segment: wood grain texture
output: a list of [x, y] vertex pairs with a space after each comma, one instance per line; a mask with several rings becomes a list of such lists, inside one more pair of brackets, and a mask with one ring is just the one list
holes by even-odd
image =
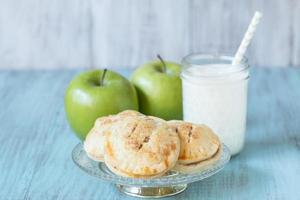
[[299, 19], [300, 0], [263, 0], [241, 1], [235, 0], [231, 1], [221, 0], [210, 1], [200, 0], [145, 0], [141, 1], [133, 0], [55, 0], [49, 1], [29, 0], [25, 1], [9, 0], [0, 0], [0, 68], [16, 68], [20, 69], [35, 68], [69, 68], [110, 67], [123, 66], [129, 68], [136, 66], [155, 58], [155, 54], [159, 53], [167, 59], [179, 62], [183, 56], [193, 52], [227, 53], [234, 54], [255, 10], [259, 10], [264, 13], [264, 17], [258, 29], [248, 53], [251, 65], [260, 66], [300, 66], [300, 30]]
[[233, 1], [219, 0], [215, 1], [193, 0], [188, 1], [182, 0], [167, 0], [163, 1], [155, 0], [151, 0], [139, 2], [132, 0], [121, 1], [122, 3], [108, 0], [101, 1], [93, 0], [93, 13], [99, 17], [94, 17], [94, 46], [95, 50], [98, 54], [95, 64], [97, 66], [107, 65], [118, 66], [120, 61], [124, 65], [134, 66], [154, 58], [157, 53], [161, 53], [166, 58], [180, 62], [181, 58], [187, 54], [194, 52], [207, 52], [216, 53], [225, 52], [230, 54], [234, 54], [239, 44], [255, 10], [259, 10], [265, 14], [261, 24], [258, 29], [248, 53], [251, 63], [255, 65], [276, 66], [298, 65], [293, 58], [293, 50], [298, 44], [293, 42], [295, 35], [300, 35], [299, 31], [293, 28], [297, 26], [295, 20], [299, 19], [294, 9], [300, 2], [298, 1], [286, 1], [276, 0], [271, 2], [258, 0], [250, 1]]
[[90, 66], [91, 56], [88, 40], [90, 32], [89, 15], [89, 3], [83, 0], [53, 0], [49, 1], [29, 0], [25, 1], [11, 0], [0, 0], [0, 61], [0, 68], [18, 68], [22, 69], [31, 68], [47, 68], [82, 67], [86, 67]]
[[[64, 91], [68, 83], [78, 71], [0, 71], [0, 153], [0, 200], [14, 200], [25, 199], [36, 200], [45, 199], [86, 200], [111, 199], [132, 199], [119, 193], [113, 185], [89, 176], [84, 173], [72, 163], [71, 156], [72, 149], [79, 141], [72, 133], [66, 121], [63, 104]], [[230, 199], [234, 200], [247, 199], [281, 199], [299, 199], [300, 192], [298, 188], [300, 165], [300, 100], [300, 69], [263, 69], [253, 68], [249, 88], [248, 123], [245, 149], [237, 156], [233, 158], [225, 169], [216, 175], [203, 181], [191, 184], [186, 192], [169, 199]], [[123, 75], [129, 76], [130, 71], [120, 70]]]

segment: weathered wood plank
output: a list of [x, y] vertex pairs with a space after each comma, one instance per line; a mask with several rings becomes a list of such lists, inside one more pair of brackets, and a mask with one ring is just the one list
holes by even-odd
[[[64, 89], [77, 71], [0, 71], [0, 160], [0, 199], [68, 199], [72, 200], [87, 199], [131, 199], [117, 192], [114, 186], [85, 174], [72, 163], [71, 156], [71, 150], [78, 141], [73, 135], [66, 122], [63, 104]], [[245, 148], [240, 155], [234, 157], [228, 166], [220, 173], [208, 179], [197, 183], [191, 184], [187, 191], [175, 197], [175, 199], [234, 199], [298, 199], [300, 195], [298, 187], [300, 164], [300, 102], [300, 71], [295, 69], [261, 69], [253, 68], [250, 82], [247, 137]], [[128, 76], [131, 72], [122, 70], [121, 73]]]
[[142, 1], [130, 0], [119, 1], [115, 0], [92, 0], [88, 1], [80, 0], [59, 0], [47, 1], [29, 0], [25, 1], [9, 0], [1, 0], [0, 5], [0, 68], [47, 68], [108, 67], [124, 66], [124, 68], [130, 68], [152, 59], [159, 53], [167, 59], [179, 62], [184, 55], [194, 52], [223, 52], [234, 54], [255, 10], [259, 10], [264, 13], [264, 17], [258, 29], [248, 53], [252, 65], [259, 66], [300, 66], [300, 41], [299, 14], [300, 2], [296, 0], [283, 0], [264, 1], [260, 0], [246, 1], [233, 1], [217, 0], [213, 1], [197, 0], [163, 0], [146, 0]]
[[11, 0], [0, 0], [0, 7], [0, 68], [17, 68], [21, 69], [30, 68], [51, 68], [82, 67], [86, 67], [90, 66], [90, 49], [88, 39], [90, 31], [90, 27], [88, 22], [89, 12], [89, 6], [88, 1], [78, 0], [53, 0], [49, 1], [29, 0], [25, 1]]
[[292, 53], [291, 64], [292, 66], [299, 67], [300, 65], [300, 25], [299, 21], [300, 17], [300, 11], [299, 13], [300, 7], [300, 1], [294, 0], [291, 1], [291, 5], [293, 8], [294, 12], [291, 13], [291, 25], [292, 23], [291, 27], [290, 25], [291, 33], [289, 40], [289, 43], [292, 49], [291, 52]]

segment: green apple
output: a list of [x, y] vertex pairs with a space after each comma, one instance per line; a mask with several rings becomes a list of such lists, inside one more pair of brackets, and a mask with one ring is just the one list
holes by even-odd
[[108, 71], [104, 70], [93, 70], [84, 72], [76, 76], [70, 83], [66, 91], [65, 98], [65, 109], [68, 121], [75, 134], [82, 140], [84, 140], [87, 134], [93, 126], [95, 120], [99, 117], [117, 113], [127, 109], [138, 110], [138, 103], [137, 94], [133, 85], [125, 78], [116, 72]]
[[182, 119], [182, 88], [180, 75], [181, 69], [180, 65], [176, 63], [163, 61], [159, 55], [158, 56], [159, 60], [150, 62], [143, 65], [135, 70], [132, 76], [131, 80], [137, 90], [139, 101], [139, 108], [142, 113], [155, 116], [162, 118], [166, 120], [178, 119]]

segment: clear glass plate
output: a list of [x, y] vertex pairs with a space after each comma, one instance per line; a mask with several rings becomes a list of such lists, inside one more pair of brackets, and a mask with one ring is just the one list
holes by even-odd
[[163, 176], [158, 178], [148, 179], [129, 178], [116, 175], [109, 170], [106, 166], [105, 163], [99, 162], [94, 161], [89, 158], [83, 148], [83, 145], [80, 143], [75, 146], [72, 153], [72, 157], [77, 166], [90, 175], [94, 176], [118, 185], [130, 186], [149, 187], [157, 187], [175, 185], [179, 185], [186, 184], [201, 180], [211, 176], [218, 172], [227, 164], [230, 159], [230, 152], [228, 148], [222, 143], [222, 152], [220, 160], [209, 168], [205, 170], [190, 174], [185, 174], [172, 171]]

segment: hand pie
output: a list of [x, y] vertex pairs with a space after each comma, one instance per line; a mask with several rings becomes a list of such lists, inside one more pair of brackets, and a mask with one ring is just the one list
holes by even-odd
[[85, 140], [84, 143], [84, 148], [88, 156], [93, 160], [103, 162], [104, 160], [104, 139], [105, 132], [109, 130], [113, 124], [117, 121], [121, 121], [125, 118], [127, 118], [139, 116], [143, 116], [142, 114], [136, 111], [132, 111], [128, 110], [120, 113], [116, 115], [112, 115], [105, 117], [101, 117], [96, 120], [94, 126], [87, 135]]
[[175, 165], [179, 155], [180, 147], [180, 143], [178, 135], [174, 129], [170, 128], [164, 120], [153, 117], [140, 116], [130, 118], [126, 118], [121, 121], [116, 121], [114, 125], [111, 127], [110, 131], [106, 133], [105, 148], [105, 162], [109, 169], [115, 173], [122, 176], [137, 178], [151, 178], [163, 175]]
[[198, 125], [182, 121], [173, 120], [167, 123], [176, 130], [180, 139], [181, 145], [180, 153], [178, 161], [176, 165], [173, 170], [185, 173], [189, 173], [205, 169], [219, 160], [221, 153], [220, 146], [220, 142], [217, 136], [213, 132], [210, 128], [204, 125]]
[[115, 115], [98, 118], [95, 122], [94, 126], [88, 134], [84, 142], [84, 148], [88, 156], [95, 161], [104, 161], [108, 168], [117, 175], [136, 178], [152, 178], [161, 176], [171, 169], [177, 171], [184, 173], [193, 173], [193, 172], [206, 169], [218, 161], [221, 155], [221, 144], [218, 138], [209, 127], [181, 121], [175, 120], [167, 122], [165, 120], [151, 116], [146, 116], [138, 112], [128, 110]]

